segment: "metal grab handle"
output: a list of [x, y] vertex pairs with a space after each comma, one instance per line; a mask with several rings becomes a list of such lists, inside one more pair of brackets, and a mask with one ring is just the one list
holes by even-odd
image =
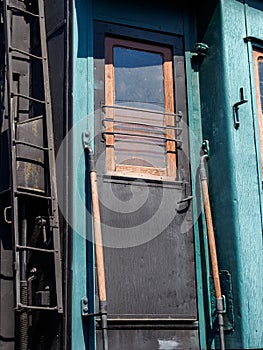
[[200, 176], [204, 207], [208, 238], [209, 249], [212, 273], [216, 297], [216, 305], [218, 320], [219, 331], [220, 345], [220, 350], [225, 350], [224, 329], [224, 321], [223, 314], [225, 313], [224, 298], [221, 289], [219, 269], [218, 262], [213, 221], [207, 180], [207, 175], [205, 165], [206, 162], [209, 157], [208, 142], [204, 140], [202, 149], [204, 153], [201, 157], [200, 170]]
[[[93, 220], [94, 230], [94, 237], [95, 253], [97, 272], [98, 295], [99, 297], [99, 313], [101, 317], [101, 323], [103, 346], [103, 350], [108, 350], [107, 318], [107, 308], [106, 287], [106, 283], [104, 261], [104, 250], [102, 240], [101, 222], [99, 201], [97, 181], [97, 175], [95, 165], [95, 160], [93, 151], [90, 144], [89, 132], [83, 132], [82, 137], [83, 145], [85, 153], [87, 153], [89, 170], [91, 191], [92, 209]], [[88, 315], [88, 311], [86, 308], [82, 310]]]
[[193, 196], [191, 195], [183, 199], [181, 199], [181, 200], [176, 203], [179, 204], [183, 203], [188, 202], [193, 199]]
[[13, 209], [11, 208], [13, 207], [9, 206], [5, 208], [4, 211], [4, 219], [7, 224], [11, 224], [12, 222], [12, 220], [8, 220], [7, 215], [7, 211]]

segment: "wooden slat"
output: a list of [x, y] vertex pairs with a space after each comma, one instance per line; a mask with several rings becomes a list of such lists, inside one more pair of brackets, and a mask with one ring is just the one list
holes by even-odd
[[158, 168], [139, 166], [134, 165], [116, 164], [116, 171], [122, 173], [123, 175], [126, 174], [141, 174], [157, 176], [165, 176], [166, 174], [166, 169], [164, 168]]

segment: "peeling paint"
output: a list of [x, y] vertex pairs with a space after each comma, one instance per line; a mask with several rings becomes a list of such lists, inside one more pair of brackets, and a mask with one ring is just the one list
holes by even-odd
[[173, 338], [169, 340], [165, 339], [158, 339], [158, 343], [159, 345], [158, 349], [161, 350], [170, 350], [177, 349], [177, 348], [179, 344], [175, 339], [176, 338]]
[[24, 164], [24, 177], [25, 185], [28, 187], [34, 187], [35, 189], [39, 189], [39, 170], [36, 166], [28, 162]]
[[33, 133], [36, 137], [38, 135], [38, 131], [37, 127], [38, 121], [33, 121], [32, 130]]

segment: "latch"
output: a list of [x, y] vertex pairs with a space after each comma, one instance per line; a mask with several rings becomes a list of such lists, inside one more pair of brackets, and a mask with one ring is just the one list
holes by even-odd
[[[231, 275], [229, 271], [225, 270], [221, 270], [220, 273], [220, 277], [222, 290], [223, 296], [222, 294], [223, 300], [223, 308], [222, 312], [224, 315], [224, 330], [227, 331], [232, 331], [234, 328], [234, 315], [233, 308], [234, 306], [233, 301], [232, 284]], [[217, 299], [216, 301], [215, 291], [214, 289], [212, 277], [210, 277], [210, 287], [211, 307], [211, 315], [213, 323], [216, 324], [217, 312], [216, 307]]]
[[81, 300], [81, 313], [82, 317], [92, 317], [101, 316], [102, 313], [101, 312], [95, 313], [89, 313], [88, 300], [88, 298], [87, 297], [83, 297]]
[[35, 221], [37, 226], [42, 230], [43, 238], [43, 242], [46, 244], [48, 242], [47, 235], [47, 228], [46, 230], [47, 222], [47, 218], [45, 217], [39, 216], [37, 217], [36, 217]]
[[204, 141], [203, 139], [202, 146], [202, 150], [205, 155], [207, 155], [207, 157], [210, 157], [210, 148], [209, 141], [205, 139]]
[[240, 124], [239, 117], [239, 112], [238, 114], [239, 106], [241, 105], [248, 102], [248, 100], [244, 99], [244, 93], [243, 88], [240, 88], [240, 101], [236, 102], [233, 106], [234, 120], [234, 126], [236, 129], [238, 128]]
[[207, 44], [203, 43], [196, 43], [194, 47], [194, 51], [197, 57], [203, 57], [207, 54], [209, 46]]
[[[177, 206], [177, 210], [178, 212], [186, 210], [187, 207], [189, 206], [190, 202], [193, 198], [193, 196], [191, 194], [191, 187], [189, 182], [185, 182], [183, 185], [183, 198], [177, 202], [178, 208]], [[186, 204], [187, 205], [182, 205], [182, 204]]]
[[200, 42], [201, 43], [196, 43], [194, 46], [194, 48], [191, 54], [191, 58], [194, 70], [199, 70], [201, 64], [208, 51], [209, 47], [207, 44]]

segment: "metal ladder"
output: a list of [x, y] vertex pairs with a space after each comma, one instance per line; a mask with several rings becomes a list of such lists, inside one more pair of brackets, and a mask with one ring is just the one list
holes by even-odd
[[[3, 0], [3, 8], [5, 35], [7, 103], [7, 109], [9, 121], [10, 179], [11, 207], [6, 208], [5, 217], [12, 226], [14, 262], [15, 296], [15, 307], [18, 312], [42, 311], [56, 311], [61, 314], [63, 310], [62, 285], [62, 262], [61, 258], [59, 214], [56, 181], [56, 171], [52, 114], [48, 60], [44, 5], [44, 0], [37, 0], [32, 2], [34, 6], [32, 12], [28, 1]], [[51, 267], [51, 272], [53, 273], [55, 302], [44, 302], [45, 293], [43, 290], [41, 298], [42, 303], [30, 303], [29, 292], [24, 295], [24, 290], [34, 278], [29, 272], [27, 264], [33, 253], [40, 259], [53, 255]], [[42, 98], [20, 93], [15, 77], [16, 73], [13, 69], [13, 64], [17, 65], [20, 59], [31, 61], [37, 60], [41, 66], [39, 73], [39, 84], [42, 83]], [[24, 50], [13, 46], [14, 29], [12, 25], [14, 16], [24, 16], [38, 24], [38, 41], [40, 55], [34, 53], [32, 49]], [[25, 100], [33, 111], [40, 107], [44, 115], [36, 115], [28, 113], [28, 118], [19, 121], [19, 106]], [[39, 212], [44, 214], [37, 217], [35, 228], [29, 233], [30, 210], [35, 210], [35, 207], [39, 207]], [[41, 244], [38, 243], [41, 235], [44, 237]], [[33, 162], [29, 159], [33, 153]]]

